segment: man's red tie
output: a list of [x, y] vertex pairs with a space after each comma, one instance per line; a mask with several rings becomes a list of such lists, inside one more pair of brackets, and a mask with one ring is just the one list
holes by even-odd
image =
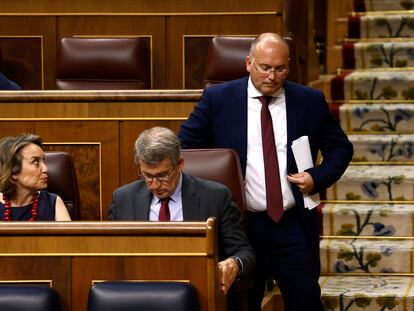
[[283, 202], [280, 179], [278, 161], [271, 114], [268, 106], [273, 97], [270, 96], [260, 96], [259, 99], [262, 104], [261, 113], [262, 146], [263, 152], [265, 175], [267, 209], [268, 215], [276, 222], [278, 222], [282, 216], [284, 211], [283, 206]]
[[170, 198], [171, 197], [166, 197], [168, 198], [160, 199], [161, 203], [161, 206], [159, 212], [159, 221], [170, 221], [170, 212], [168, 204], [169, 204]]

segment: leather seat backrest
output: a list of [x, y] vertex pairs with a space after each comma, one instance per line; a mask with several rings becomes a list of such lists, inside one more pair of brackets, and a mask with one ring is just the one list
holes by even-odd
[[0, 310], [9, 311], [56, 311], [60, 310], [59, 299], [56, 291], [52, 288], [41, 286], [31, 286], [23, 285], [21, 286], [0, 286]]
[[90, 288], [88, 302], [88, 311], [110, 311], [117, 310], [130, 311], [143, 310], [166, 311], [174, 310], [185, 311], [199, 311], [199, 305], [196, 290], [191, 284], [184, 282], [160, 282], [144, 281], [142, 282], [106, 282], [98, 283]]
[[56, 83], [57, 89], [66, 90], [99, 89], [148, 89], [152, 86], [150, 81], [151, 77], [150, 52], [143, 38], [63, 38], [60, 42], [57, 58]]
[[221, 149], [185, 149], [180, 152], [184, 160], [183, 172], [187, 173], [196, 177], [214, 181], [224, 184], [229, 188], [236, 203], [244, 216], [246, 209], [246, 202], [243, 178], [239, 159], [237, 154], [234, 150], [225, 148]]
[[76, 174], [72, 158], [68, 153], [63, 152], [45, 151], [45, 159], [48, 170], [48, 191], [58, 194], [64, 202], [68, 210], [72, 220], [78, 219], [80, 206], [80, 201], [77, 181]]

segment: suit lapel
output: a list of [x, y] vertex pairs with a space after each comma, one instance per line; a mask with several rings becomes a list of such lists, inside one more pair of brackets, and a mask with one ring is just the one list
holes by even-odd
[[239, 125], [233, 129], [231, 134], [232, 140], [238, 140], [234, 145], [239, 146], [239, 153], [243, 175], [245, 175], [246, 164], [247, 156], [247, 135], [248, 102], [247, 93], [248, 77], [241, 79], [238, 87], [234, 89], [234, 93], [232, 97], [232, 101], [231, 110], [228, 115], [236, 119], [234, 124]]
[[286, 106], [287, 122], [287, 169], [289, 174], [293, 165], [295, 164], [293, 154], [291, 147], [293, 140], [297, 138], [299, 129], [298, 128], [301, 122], [299, 118], [301, 112], [299, 107], [300, 103], [296, 99], [295, 92], [292, 91], [292, 86], [287, 80], [284, 85]]
[[199, 199], [196, 195], [196, 191], [194, 183], [196, 181], [192, 177], [183, 173], [182, 188], [182, 198], [183, 220], [186, 221], [192, 221], [200, 219], [200, 212], [199, 214], [200, 204]]
[[144, 188], [143, 186], [139, 191], [134, 194], [134, 198], [133, 201], [135, 213], [135, 218], [136, 220], [147, 221], [149, 220], [149, 216], [150, 206], [152, 198], [152, 194], [148, 189], [145, 184]]

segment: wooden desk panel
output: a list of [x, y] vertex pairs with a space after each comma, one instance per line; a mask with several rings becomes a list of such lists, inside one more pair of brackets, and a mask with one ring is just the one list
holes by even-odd
[[[4, 39], [9, 39], [9, 43], [4, 45], [0, 44], [0, 48], [2, 51], [2, 73], [18, 83], [22, 88], [29, 89], [46, 89], [51, 88], [54, 84], [54, 79], [56, 63], [56, 18], [51, 16], [46, 16], [42, 17], [36, 16], [3, 16], [0, 12], [0, 37]], [[37, 44], [31, 44], [29, 38], [38, 38]], [[3, 1], [2, 0], [0, 6], [3, 13]]]
[[208, 298], [208, 285], [205, 281], [207, 268], [207, 264], [205, 259], [201, 257], [161, 257], [148, 257], [76, 257], [72, 259], [72, 284], [76, 284], [72, 289], [72, 302], [73, 310], [82, 310], [82, 307], [86, 305], [89, 289], [94, 281], [111, 280], [118, 280], [141, 281], [151, 280], [172, 281], [183, 281], [191, 283], [197, 290], [199, 300], [202, 310], [214, 310], [210, 308], [205, 307], [209, 305]]
[[59, 293], [63, 311], [77, 311], [86, 309], [89, 288], [95, 281], [114, 280], [180, 280], [189, 282], [196, 288], [202, 311], [225, 310], [225, 297], [218, 291], [217, 250], [217, 229], [214, 219], [210, 219], [206, 222], [173, 222], [169, 223], [147, 222], [40, 222], [30, 223], [26, 222], [0, 223], [0, 285], [6, 282], [17, 283], [22, 281], [54, 287]]
[[[70, 257], [39, 257], [35, 256], [23, 257], [16, 257], [12, 254], [2, 253], [0, 260], [1, 271], [0, 272], [0, 286], [5, 285], [23, 284], [45, 286], [50, 286], [56, 289], [59, 294], [60, 303], [62, 307], [62, 311], [76, 310], [71, 307], [71, 284], [67, 281], [71, 279]], [[8, 243], [3, 238], [3, 243]], [[78, 309], [82, 311], [86, 309]]]

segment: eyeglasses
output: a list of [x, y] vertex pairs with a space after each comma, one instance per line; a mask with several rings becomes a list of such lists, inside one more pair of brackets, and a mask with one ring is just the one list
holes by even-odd
[[253, 66], [260, 74], [268, 76], [269, 75], [273, 72], [276, 76], [282, 76], [287, 74], [289, 70], [289, 66], [288, 65], [284, 65], [278, 66], [274, 68], [270, 67], [266, 65], [261, 65], [255, 66], [254, 59], [253, 57], [251, 63]]
[[149, 184], [152, 184], [155, 178], [161, 184], [167, 183], [170, 179], [173, 172], [174, 172], [175, 166], [174, 166], [168, 171], [170, 172], [161, 173], [156, 175], [152, 175], [141, 172], [140, 172], [139, 176], [143, 179]]

